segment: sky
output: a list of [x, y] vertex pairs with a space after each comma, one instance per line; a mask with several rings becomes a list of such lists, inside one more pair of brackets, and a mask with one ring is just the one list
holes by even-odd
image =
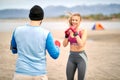
[[51, 5], [56, 6], [60, 6], [63, 5], [61, 6], [72, 7], [78, 5], [89, 5], [104, 4], [115, 4], [113, 3], [118, 4], [120, 4], [120, 0], [0, 0], [0, 9], [7, 9], [12, 8], [25, 9], [29, 9], [34, 5], [39, 5], [44, 8]]

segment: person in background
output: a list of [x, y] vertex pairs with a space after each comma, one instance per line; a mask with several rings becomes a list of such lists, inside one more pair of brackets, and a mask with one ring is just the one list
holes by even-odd
[[69, 26], [70, 24], [69, 28], [65, 31], [65, 37], [63, 41], [63, 45], [64, 47], [68, 46], [69, 42], [70, 44], [70, 51], [69, 58], [67, 63], [66, 72], [67, 80], [74, 80], [74, 77], [76, 69], [78, 69], [78, 80], [84, 80], [85, 78], [86, 69], [87, 65], [87, 57], [85, 51], [85, 47], [87, 36], [87, 30], [85, 29], [81, 29], [80, 27], [81, 17], [79, 13], [75, 13], [71, 15], [69, 21]]
[[54, 41], [52, 34], [47, 30], [41, 27], [41, 24], [44, 17], [44, 12], [42, 8], [38, 5], [34, 5], [30, 10], [29, 16], [30, 20], [30, 23], [26, 25], [17, 27], [14, 31], [12, 36], [11, 43], [11, 49], [13, 54], [18, 54], [18, 57], [16, 63], [16, 69], [14, 75], [13, 80], [48, 80], [46, 66], [46, 51], [48, 51], [48, 52], [53, 59], [57, 59], [59, 57], [60, 51], [59, 46], [60, 48], [60, 42], [57, 40]]

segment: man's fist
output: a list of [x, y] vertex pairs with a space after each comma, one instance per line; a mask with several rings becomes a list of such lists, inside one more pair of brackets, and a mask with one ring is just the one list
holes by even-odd
[[57, 40], [55, 40], [55, 45], [59, 47], [61, 46], [61, 43]]

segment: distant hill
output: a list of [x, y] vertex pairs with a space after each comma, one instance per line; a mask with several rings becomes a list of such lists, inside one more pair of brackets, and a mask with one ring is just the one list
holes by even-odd
[[[57, 17], [62, 15], [66, 15], [66, 12], [79, 12], [80, 14], [85, 16], [86, 15], [95, 14], [99, 14], [108, 15], [116, 13], [120, 13], [120, 4], [113, 4], [105, 5], [100, 4], [96, 5], [92, 5], [88, 6], [82, 5], [83, 6], [79, 5], [75, 6], [70, 8], [62, 6], [49, 6], [45, 8], [44, 9], [45, 13], [45, 17]], [[6, 9], [4, 10], [0, 10], [0, 18], [27, 18], [29, 13], [29, 10], [23, 9]]]
[[104, 5], [100, 4], [98, 5], [92, 5], [88, 6], [82, 5], [83, 6], [80, 5], [69, 8], [62, 6], [51, 6], [47, 7], [43, 10], [45, 10], [45, 13], [47, 17], [52, 16], [57, 17], [55, 16], [65, 15], [67, 11], [68, 12], [79, 12], [80, 14], [86, 16], [84, 15], [97, 14], [109, 15], [115, 13], [120, 13], [120, 4], [114, 4]]
[[29, 10], [23, 9], [3, 9], [5, 10], [0, 10], [0, 18], [27, 18], [29, 13]]

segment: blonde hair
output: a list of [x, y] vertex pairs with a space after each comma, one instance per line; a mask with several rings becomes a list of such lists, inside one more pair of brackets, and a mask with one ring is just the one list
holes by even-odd
[[71, 27], [72, 23], [72, 18], [73, 16], [77, 16], [80, 17], [80, 22], [82, 20], [81, 17], [82, 16], [78, 13], [73, 13], [75, 14], [71, 14], [69, 18], [69, 24]]

